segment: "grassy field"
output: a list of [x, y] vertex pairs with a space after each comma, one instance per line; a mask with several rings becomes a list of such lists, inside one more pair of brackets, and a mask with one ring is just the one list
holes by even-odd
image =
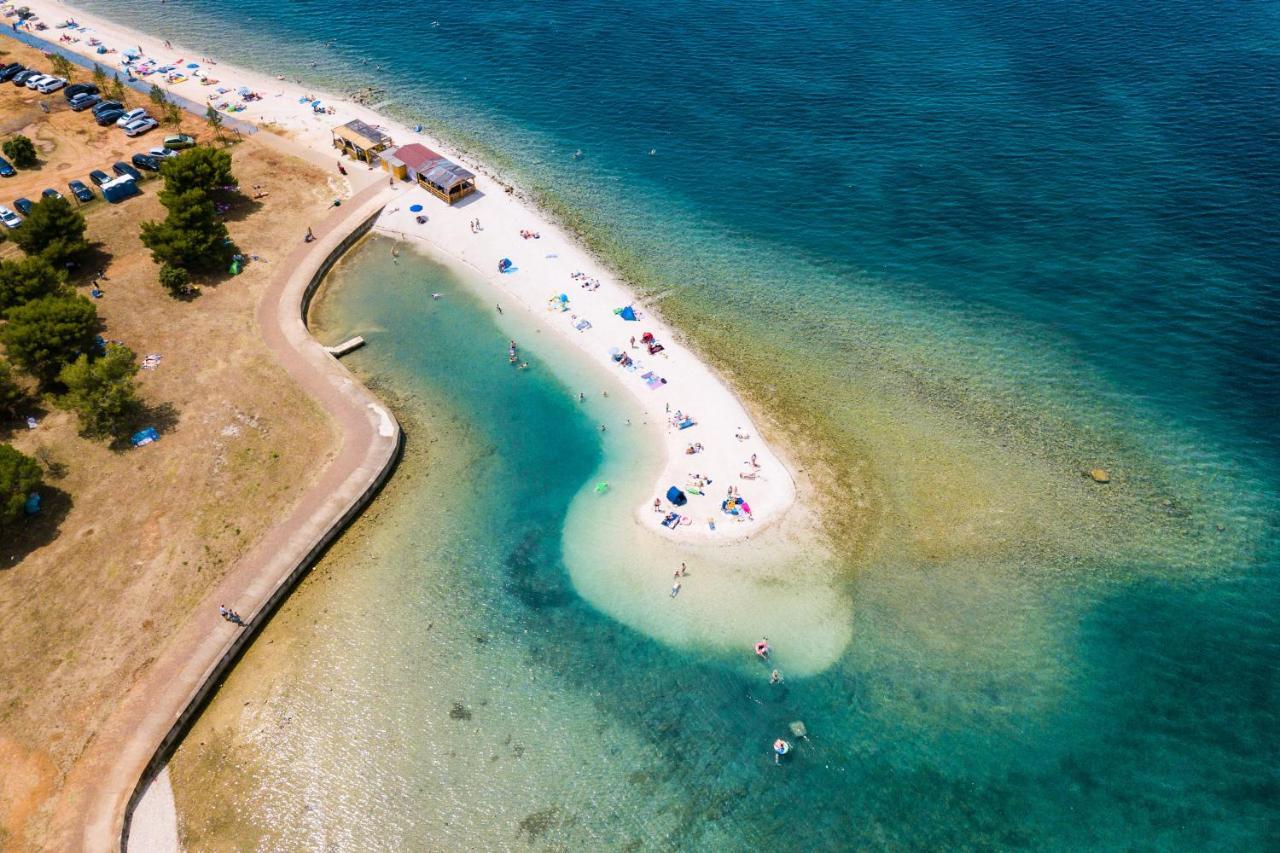
[[[94, 301], [105, 324], [104, 337], [161, 359], [157, 369], [139, 373], [140, 392], [148, 408], [145, 423], [161, 430], [159, 442], [136, 450], [80, 438], [74, 417], [44, 401], [29, 407], [39, 426], [0, 422], [0, 440], [40, 459], [46, 471], [43, 512], [0, 544], [0, 799], [0, 850], [38, 848], [62, 778], [122, 694], [157, 655], [175, 626], [306, 487], [316, 466], [337, 448], [334, 427], [277, 365], [260, 339], [254, 315], [256, 304], [276, 266], [342, 189], [314, 167], [284, 152], [279, 141], [247, 137], [233, 144], [234, 170], [246, 194], [227, 216], [231, 235], [243, 252], [254, 257], [241, 275], [203, 284], [194, 299], [174, 300], [157, 283], [157, 268], [137, 238], [140, 222], [163, 217], [157, 177], [142, 182], [143, 194], [116, 206], [97, 200], [82, 206], [95, 252], [73, 273], [78, 292], [87, 294], [93, 273], [105, 270], [104, 296]], [[0, 140], [21, 132], [37, 143], [40, 166], [0, 180], [0, 205], [24, 196], [35, 201], [46, 186], [70, 196], [65, 183], [99, 169], [160, 143], [168, 127], [131, 141], [115, 127], [98, 128], [89, 112], [70, 112], [61, 93], [47, 96], [0, 82]], [[2, 61], [49, 67], [38, 52], [6, 42]], [[200, 118], [187, 117], [181, 130], [207, 140], [211, 131]], [[11, 241], [0, 245], [0, 258], [22, 255]], [[266, 196], [251, 200], [255, 185]]]

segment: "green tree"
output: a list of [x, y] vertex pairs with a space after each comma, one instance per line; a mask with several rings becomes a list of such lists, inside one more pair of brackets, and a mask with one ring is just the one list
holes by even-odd
[[92, 78], [95, 85], [97, 85], [100, 91], [105, 91], [107, 87], [107, 75], [105, 69], [99, 64], [95, 62], [92, 71]]
[[69, 390], [60, 399], [61, 406], [77, 413], [82, 434], [95, 437], [120, 435], [141, 406], [135, 388], [134, 378], [139, 370], [134, 353], [127, 347], [112, 344], [108, 346], [105, 356], [93, 360], [83, 354], [60, 371], [59, 380]]
[[206, 111], [205, 118], [216, 139], [221, 142], [223, 139], [222, 134], [223, 118], [221, 114], [213, 105], [209, 105]]
[[115, 72], [112, 80], [106, 89], [108, 96], [112, 99], [123, 103], [125, 95], [125, 87], [119, 76], [118, 72]]
[[0, 147], [8, 159], [19, 168], [30, 168], [38, 165], [38, 156], [35, 147], [30, 139], [23, 135], [17, 135], [5, 141]]
[[10, 359], [21, 368], [44, 384], [53, 383], [64, 366], [93, 349], [100, 324], [96, 310], [86, 297], [68, 294], [44, 297], [9, 310], [7, 323], [0, 330], [0, 338]]
[[50, 61], [54, 74], [68, 81], [72, 80], [77, 68], [70, 60], [59, 54], [55, 54], [51, 57]]
[[26, 456], [7, 444], [2, 444], [0, 448], [0, 528], [8, 527], [23, 517], [25, 503], [29, 495], [39, 487], [42, 481], [42, 473], [36, 460]]
[[159, 271], [159, 282], [174, 296], [185, 294], [190, 291], [190, 276], [185, 269], [168, 264], [164, 264]]
[[27, 395], [25, 390], [16, 379], [8, 362], [0, 358], [0, 416], [12, 417], [18, 414], [19, 409], [26, 399]]
[[90, 246], [84, 237], [86, 227], [84, 217], [72, 208], [67, 198], [41, 198], [19, 229], [13, 231], [13, 240], [29, 255], [38, 255], [58, 266], [87, 250]]
[[149, 92], [149, 97], [152, 103], [158, 110], [163, 108], [168, 101], [165, 91], [156, 84], [152, 83]]
[[16, 260], [0, 260], [0, 320], [6, 316], [9, 309], [46, 296], [58, 294], [64, 290], [66, 283], [66, 275], [40, 256], [35, 256]]
[[224, 188], [237, 186], [238, 182], [231, 170], [231, 155], [226, 151], [203, 146], [197, 146], [182, 152], [176, 157], [165, 158], [161, 166], [160, 173], [165, 181], [165, 188], [160, 195], [161, 202], [172, 209], [171, 203], [173, 199], [191, 190], [201, 190], [209, 194], [215, 194]]
[[174, 129], [179, 129], [184, 115], [184, 110], [177, 103], [169, 102], [163, 106], [163, 121]]
[[178, 195], [172, 195], [166, 190], [160, 197], [170, 211], [163, 222], [144, 222], [141, 227], [141, 242], [152, 251], [153, 259], [160, 265], [169, 265], [191, 271], [208, 271], [227, 267], [235, 251], [225, 225], [217, 216], [214, 202], [204, 190], [192, 189]]

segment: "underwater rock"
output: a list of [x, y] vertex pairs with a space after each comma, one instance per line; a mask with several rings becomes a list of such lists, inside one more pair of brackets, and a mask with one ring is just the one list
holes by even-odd
[[1087, 474], [1095, 483], [1105, 484], [1110, 482], [1110, 475], [1105, 469], [1099, 468], [1094, 468], [1087, 472]]

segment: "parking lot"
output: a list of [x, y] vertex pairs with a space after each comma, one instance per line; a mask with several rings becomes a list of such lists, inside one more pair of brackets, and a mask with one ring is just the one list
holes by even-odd
[[[45, 189], [54, 189], [78, 205], [105, 204], [90, 176], [91, 171], [99, 170], [114, 179], [113, 163], [130, 163], [132, 155], [162, 145], [165, 136], [180, 131], [162, 126], [133, 139], [113, 124], [102, 128], [95, 122], [92, 110], [72, 111], [62, 91], [45, 94], [6, 81], [0, 83], [0, 141], [18, 133], [29, 137], [36, 147], [40, 161], [36, 167], [18, 170], [16, 175], [0, 178], [0, 205], [13, 209], [15, 200], [23, 197], [37, 203]], [[3, 56], [0, 67], [14, 61], [49, 72], [48, 62], [35, 51], [17, 50]], [[94, 194], [91, 202], [77, 201], [67, 185], [72, 180], [82, 181]], [[126, 107], [151, 107], [146, 99], [129, 90], [124, 101]], [[182, 131], [193, 135], [199, 131], [198, 119], [186, 116]], [[139, 169], [143, 176], [138, 188], [146, 193], [155, 175]], [[79, 69], [72, 82], [91, 82], [89, 72]]]

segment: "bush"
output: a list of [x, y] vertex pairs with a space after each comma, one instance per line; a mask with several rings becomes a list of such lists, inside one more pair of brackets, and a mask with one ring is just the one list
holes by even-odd
[[164, 264], [159, 271], [159, 279], [161, 284], [174, 296], [185, 294], [190, 291], [190, 277], [186, 270], [169, 264]]
[[86, 251], [90, 247], [84, 236], [86, 226], [84, 217], [74, 209], [66, 198], [42, 198], [32, 209], [30, 214], [18, 229], [12, 231], [14, 242], [29, 255], [38, 255], [56, 266], [62, 266], [65, 262]]
[[63, 293], [66, 283], [66, 275], [41, 257], [37, 256], [15, 261], [0, 261], [0, 319], [5, 318], [10, 309], [43, 297]]
[[19, 409], [25, 401], [27, 396], [25, 390], [14, 377], [11, 366], [5, 360], [0, 360], [0, 416], [11, 417], [18, 415]]
[[94, 348], [99, 322], [95, 307], [84, 296], [67, 294], [44, 297], [9, 310], [8, 322], [0, 330], [0, 338], [10, 359], [25, 371], [45, 384], [53, 382], [63, 367], [82, 353], [88, 353]]
[[55, 53], [50, 59], [51, 66], [55, 75], [63, 78], [69, 82], [73, 81], [75, 75], [79, 67], [64, 56]]
[[93, 360], [82, 354], [72, 363], [62, 369], [58, 380], [69, 389], [59, 400], [61, 406], [77, 413], [83, 435], [98, 437], [118, 435], [123, 432], [140, 407], [133, 380], [139, 370], [134, 353], [125, 346], [108, 345], [106, 356]]
[[18, 168], [31, 168], [38, 164], [37, 152], [33, 143], [27, 136], [17, 135], [5, 141], [0, 147], [8, 159]]
[[21, 453], [8, 444], [0, 445], [0, 528], [8, 526], [22, 518], [24, 514], [24, 506], [28, 496], [40, 486], [42, 479], [42, 474], [39, 466], [35, 460]]
[[160, 265], [168, 265], [191, 271], [226, 268], [235, 252], [225, 225], [217, 216], [214, 203], [203, 190], [193, 189], [176, 196], [163, 197], [169, 192], [162, 193], [162, 200], [169, 209], [169, 214], [163, 222], [144, 222], [141, 227], [141, 241], [152, 252], [153, 258]]

